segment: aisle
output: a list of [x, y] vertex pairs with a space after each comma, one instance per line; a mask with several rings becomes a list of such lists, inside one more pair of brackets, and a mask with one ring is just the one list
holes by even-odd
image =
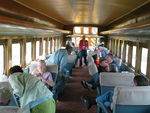
[[88, 90], [83, 88], [81, 85], [80, 81], [83, 80], [90, 80], [90, 77], [88, 73], [87, 67], [80, 67], [82, 68], [77, 68], [73, 69], [73, 74], [72, 74], [70, 82], [66, 84], [65, 92], [64, 92], [63, 96], [62, 96], [60, 101], [57, 102], [57, 113], [96, 113], [96, 106], [94, 106], [89, 110], [86, 109], [83, 104], [81, 100], [80, 99], [81, 95], [87, 95], [91, 97], [95, 97], [96, 93], [93, 91], [88, 91]]

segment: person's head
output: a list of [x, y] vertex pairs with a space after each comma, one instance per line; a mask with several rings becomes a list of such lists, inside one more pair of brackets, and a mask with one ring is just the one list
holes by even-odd
[[69, 55], [71, 54], [72, 50], [73, 50], [71, 46], [66, 46], [66, 49]]
[[109, 64], [113, 62], [113, 55], [112, 54], [108, 54], [105, 58]]
[[21, 72], [22, 74], [23, 71], [21, 67], [17, 65], [12, 67], [9, 69], [9, 74], [14, 74], [12, 73]]
[[0, 87], [0, 107], [2, 105], [3, 106], [8, 105], [10, 101], [11, 95], [11, 93], [9, 89], [2, 87]]
[[100, 52], [103, 51], [103, 47], [99, 47], [98, 49]]
[[104, 47], [104, 44], [102, 43], [97, 46], [99, 47]]
[[82, 40], [85, 40], [85, 35], [83, 35], [82, 38]]
[[41, 74], [45, 72], [46, 70], [46, 64], [44, 60], [39, 60], [38, 63], [37, 69], [40, 74], [41, 72]]
[[135, 86], [146, 86], [150, 83], [149, 82], [148, 78], [147, 78], [142, 75], [139, 75], [135, 76], [133, 81]]
[[118, 72], [118, 67], [114, 64], [110, 64], [109, 67], [109, 72]]
[[100, 61], [100, 65], [105, 68], [109, 66], [109, 65], [106, 59], [101, 59]]
[[75, 43], [73, 42], [72, 41], [72, 46], [75, 47]]

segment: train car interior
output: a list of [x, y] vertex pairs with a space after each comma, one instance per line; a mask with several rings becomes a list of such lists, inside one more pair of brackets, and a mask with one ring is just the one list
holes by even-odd
[[8, 102], [4, 91], [0, 91], [0, 113], [83, 113], [150, 113], [150, 99], [149, 95], [150, 91], [149, 83], [150, 75], [150, 48], [150, 0], [1, 0], [0, 3], [0, 89], [5, 88], [9, 90], [11, 94], [11, 97]]

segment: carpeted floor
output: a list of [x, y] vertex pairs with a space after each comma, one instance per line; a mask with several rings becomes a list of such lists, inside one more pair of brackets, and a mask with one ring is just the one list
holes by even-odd
[[83, 80], [90, 80], [91, 76], [89, 74], [86, 66], [82, 67], [78, 68], [80, 67], [78, 67], [74, 69], [73, 70], [73, 71], [70, 82], [66, 84], [66, 87], [64, 93], [61, 98], [61, 100], [57, 101], [57, 113], [96, 113], [96, 105], [91, 108], [92, 109], [87, 110], [84, 106], [84, 105], [81, 100], [80, 97], [83, 95], [85, 95], [89, 97], [96, 97], [96, 92], [92, 90], [89, 91], [88, 89], [84, 89], [81, 85], [80, 81]]

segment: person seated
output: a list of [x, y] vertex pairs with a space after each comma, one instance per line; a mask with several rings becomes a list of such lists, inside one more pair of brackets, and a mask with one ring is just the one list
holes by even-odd
[[[90, 81], [86, 81], [82, 80], [81, 83], [83, 87], [88, 89], [91, 88], [89, 89], [93, 88], [91, 89], [96, 89], [97, 85], [98, 87], [100, 83], [99, 82], [99, 74], [95, 75], [98, 77], [94, 77], [98, 79], [96, 80], [92, 78]], [[118, 69], [116, 65], [112, 64], [111, 64], [107, 66], [107, 72], [118, 72]], [[103, 65], [103, 64], [102, 63], [102, 65]], [[104, 65], [105, 65], [105, 64], [104, 63]]]
[[[113, 105], [112, 107], [113, 97], [113, 91], [107, 91], [107, 92], [100, 96], [99, 96], [95, 99], [85, 98], [87, 97], [81, 96], [81, 100], [83, 101], [84, 105], [87, 109], [90, 109], [92, 106], [93, 105], [97, 104], [99, 102], [105, 103], [103, 104], [111, 110], [112, 110]], [[138, 75], [134, 77], [133, 82], [133, 86], [146, 86], [150, 83], [149, 82], [148, 78], [145, 77], [141, 75]]]
[[97, 57], [97, 54], [95, 54], [91, 57], [93, 57], [94, 62], [96, 65], [98, 67], [100, 63]]
[[51, 90], [54, 85], [54, 80], [53, 82], [52, 74], [50, 72], [46, 72], [46, 64], [44, 60], [40, 60], [39, 62], [38, 60], [37, 72], [38, 70], [37, 75], [39, 76], [37, 76], [47, 87]]
[[99, 56], [102, 57], [106, 57], [108, 53], [107, 50], [108, 49], [104, 47], [104, 44], [102, 44], [98, 46]]
[[119, 58], [112, 56], [114, 55], [110, 53], [104, 58], [107, 60], [108, 64], [115, 64], [118, 68], [120, 73], [121, 61], [120, 59], [119, 61]]
[[12, 95], [11, 94], [10, 90], [6, 88], [2, 87], [0, 87], [0, 106], [8, 106], [9, 102], [10, 104], [10, 99]]
[[109, 64], [105, 58], [106, 57], [101, 57], [99, 63], [100, 61], [98, 68], [97, 66], [98, 70], [98, 73], [103, 72], [108, 72], [108, 70]]

